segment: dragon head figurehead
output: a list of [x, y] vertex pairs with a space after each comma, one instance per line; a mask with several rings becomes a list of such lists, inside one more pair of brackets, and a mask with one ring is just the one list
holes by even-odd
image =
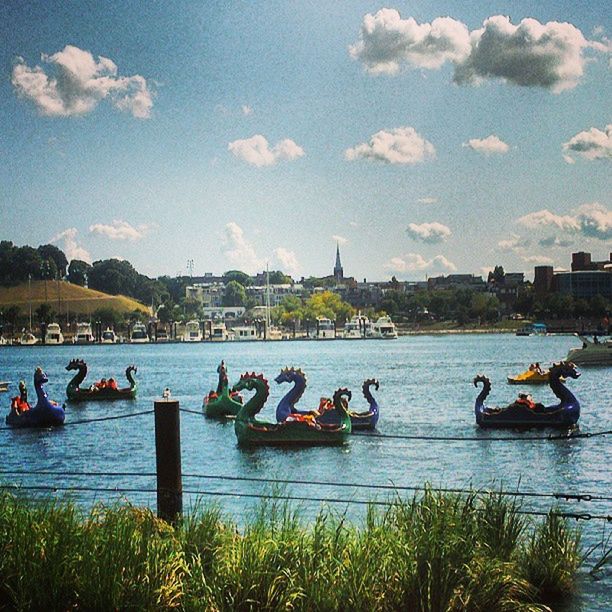
[[276, 383], [293, 382], [298, 381], [306, 382], [306, 376], [304, 372], [299, 368], [289, 367], [284, 367], [280, 372], [278, 376], [274, 379]]

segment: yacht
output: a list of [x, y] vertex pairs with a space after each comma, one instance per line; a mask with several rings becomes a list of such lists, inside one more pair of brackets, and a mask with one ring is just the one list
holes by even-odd
[[199, 321], [195, 320], [189, 320], [185, 325], [185, 332], [183, 336], [183, 342], [201, 342], [203, 338], [201, 329]]
[[64, 337], [61, 330], [59, 323], [49, 323], [46, 329], [45, 338], [45, 345], [60, 345], [64, 343]]
[[327, 318], [323, 317], [317, 317], [316, 339], [334, 339], [336, 336], [335, 329], [333, 321]]
[[600, 341], [595, 335], [592, 341], [583, 336], [578, 336], [582, 342], [582, 347], [570, 349], [567, 356], [566, 360], [574, 363], [578, 365], [612, 365], [612, 339], [605, 341]]
[[283, 340], [283, 333], [281, 329], [275, 326], [268, 326], [266, 332], [265, 339], [271, 341]]
[[390, 339], [396, 339], [398, 335], [394, 324], [389, 316], [384, 316], [378, 318], [376, 322], [372, 326], [372, 336], [377, 338]]
[[149, 338], [147, 333], [147, 329], [145, 325], [141, 323], [135, 323], [132, 329], [130, 337], [130, 343], [149, 343]]
[[243, 326], [234, 326], [232, 329], [233, 334], [236, 341], [249, 341], [258, 340], [259, 338], [257, 331], [257, 328], [253, 325], [245, 325]]
[[118, 342], [118, 338], [116, 334], [112, 329], [107, 327], [102, 333], [101, 338], [101, 344], [114, 344]]
[[90, 323], [85, 322], [83, 323], [77, 323], [77, 327], [73, 342], [76, 344], [93, 344], [95, 340]]
[[19, 344], [22, 345], [35, 345], [38, 341], [38, 339], [33, 333], [24, 331], [21, 336], [20, 339]]
[[166, 343], [170, 341], [170, 339], [167, 330], [164, 328], [159, 328], [156, 333], [156, 336], [155, 341], [158, 343]]
[[221, 321], [214, 321], [211, 325], [211, 334], [210, 339], [211, 341], [220, 342], [226, 341], [230, 339], [230, 336], [227, 330], [225, 323]]
[[345, 339], [361, 339], [367, 337], [371, 332], [371, 325], [367, 316], [359, 314], [355, 315], [347, 322], [345, 324], [342, 337]]

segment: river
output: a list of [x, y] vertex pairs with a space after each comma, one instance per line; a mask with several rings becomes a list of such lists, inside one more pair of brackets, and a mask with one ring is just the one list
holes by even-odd
[[[519, 373], [536, 360], [544, 366], [562, 358], [581, 341], [571, 336], [522, 337], [506, 334], [468, 334], [460, 335], [404, 336], [396, 340], [313, 341], [36, 347], [0, 347], [0, 378], [12, 382], [8, 393], [1, 395], [6, 414], [19, 379], [26, 379], [33, 400], [32, 374], [40, 364], [49, 378], [47, 390], [51, 398], [62, 402], [71, 374], [64, 369], [71, 358], [83, 358], [89, 366], [88, 381], [113, 376], [123, 385], [125, 367], [132, 363], [138, 367], [139, 399], [130, 402], [67, 404], [66, 423], [151, 410], [167, 386], [183, 408], [201, 413], [203, 395], [216, 386], [218, 362], [225, 359], [231, 384], [245, 371], [262, 372], [270, 381], [271, 395], [260, 417], [273, 420], [275, 407], [289, 385], [276, 385], [273, 380], [283, 366], [302, 367], [308, 378], [308, 387], [298, 407], [303, 410], [316, 407], [322, 394], [329, 396], [340, 386], [353, 390], [352, 410], [367, 408], [360, 391], [363, 380], [374, 376], [381, 382], [377, 397], [382, 411], [377, 431], [384, 434], [458, 436], [478, 436], [478, 441], [429, 441], [354, 437], [344, 448], [238, 449], [232, 424], [208, 421], [200, 414], [181, 412], [182, 467], [184, 474], [239, 476], [407, 486], [480, 487], [551, 493], [563, 492], [610, 496], [609, 436], [551, 441], [486, 441], [500, 432], [477, 430], [473, 409], [477, 391], [471, 383], [475, 373], [484, 373], [492, 380], [491, 404], [507, 405], [520, 389], [506, 384], [506, 376]], [[50, 430], [0, 430], [1, 470], [31, 469], [55, 472], [56, 476], [0, 474], [5, 483], [108, 489], [117, 488], [118, 492], [73, 491], [70, 496], [84, 506], [121, 499], [155, 507], [155, 494], [121, 489], [155, 489], [155, 477], [71, 476], [66, 472], [155, 472], [154, 415], [148, 414], [130, 418], [88, 423]], [[583, 433], [612, 429], [612, 368], [582, 368], [582, 376], [569, 384], [583, 406], [579, 424]], [[183, 477], [185, 491], [226, 492], [226, 497], [211, 497], [239, 522], [258, 500], [230, 495], [269, 493], [272, 487], [258, 482], [230, 481]], [[281, 493], [306, 497], [361, 500], [386, 498], [388, 492], [320, 484], [314, 486], [286, 485]], [[609, 577], [598, 582], [584, 576], [581, 596], [576, 606], [586, 609], [607, 609]], [[612, 515], [611, 502], [559, 502], [562, 510], [600, 515]], [[604, 521], [581, 521], [585, 548], [611, 532]], [[557, 402], [549, 388], [530, 387], [535, 399], [546, 404]], [[547, 510], [552, 499], [525, 498], [524, 510]], [[363, 515], [363, 504], [333, 504], [357, 521]], [[314, 516], [319, 503], [302, 501], [299, 506], [307, 517]], [[186, 494], [184, 508], [192, 507], [198, 496]]]

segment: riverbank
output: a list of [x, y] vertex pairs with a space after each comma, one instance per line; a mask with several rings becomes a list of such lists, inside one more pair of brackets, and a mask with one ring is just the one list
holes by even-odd
[[281, 503], [263, 502], [241, 529], [214, 506], [200, 508], [174, 528], [156, 518], [150, 510], [127, 505], [99, 506], [86, 515], [69, 502], [34, 503], [5, 494], [0, 495], [0, 607], [12, 609], [88, 610], [92, 609], [321, 610], [462, 610], [543, 609], [552, 603], [571, 602], [580, 563], [579, 534], [553, 512], [535, 522], [520, 514], [519, 504], [498, 494], [473, 494], [461, 496], [430, 490], [409, 502], [396, 502], [384, 510], [370, 509], [362, 526], [351, 525], [344, 515], [322, 510], [309, 524], [301, 520], [297, 509]]

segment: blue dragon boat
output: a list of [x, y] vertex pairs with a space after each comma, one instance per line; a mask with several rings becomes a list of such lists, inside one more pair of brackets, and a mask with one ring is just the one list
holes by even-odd
[[479, 374], [474, 379], [474, 387], [482, 382], [483, 388], [476, 399], [475, 406], [476, 423], [482, 428], [517, 428], [546, 427], [565, 428], [575, 426], [580, 416], [580, 403], [563, 383], [562, 379], [572, 378], [577, 379], [580, 375], [573, 363], [569, 362], [560, 362], [552, 366], [549, 372], [549, 386], [560, 402], [556, 404], [547, 406], [533, 401], [530, 395], [521, 393], [516, 400], [504, 407], [489, 407], [484, 403], [491, 390], [491, 382], [486, 376]]
[[37, 402], [34, 407], [30, 407], [27, 401], [27, 391], [24, 384], [20, 384], [20, 396], [13, 398], [10, 412], [6, 418], [6, 424], [14, 428], [43, 427], [62, 425], [65, 419], [65, 412], [64, 407], [49, 399], [43, 385], [47, 383], [48, 379], [43, 370], [40, 367], [35, 370], [34, 377], [34, 385], [37, 397]]

